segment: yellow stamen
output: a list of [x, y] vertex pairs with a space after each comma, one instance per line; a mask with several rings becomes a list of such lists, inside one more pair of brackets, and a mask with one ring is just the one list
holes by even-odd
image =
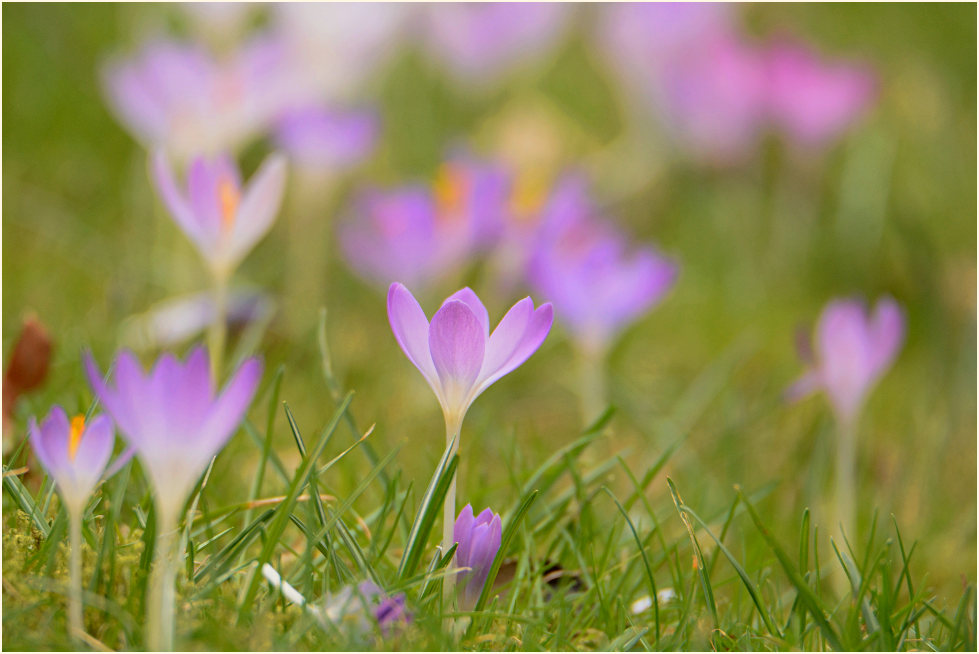
[[447, 219], [454, 219], [459, 217], [463, 210], [465, 201], [469, 191], [469, 180], [463, 169], [450, 163], [444, 163], [438, 170], [433, 184], [433, 188], [439, 217]]
[[230, 230], [234, 223], [240, 199], [240, 192], [232, 179], [225, 177], [219, 182], [218, 191], [222, 223], [222, 227], [226, 230]]
[[70, 425], [69, 441], [68, 446], [70, 459], [74, 461], [85, 427], [85, 420], [83, 415], [79, 414], [72, 418]]

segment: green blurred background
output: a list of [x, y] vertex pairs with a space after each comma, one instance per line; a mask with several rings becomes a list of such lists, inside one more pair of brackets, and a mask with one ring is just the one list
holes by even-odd
[[[627, 114], [602, 61], [581, 35], [592, 7], [585, 8], [554, 62], [488, 94], [473, 95], [455, 87], [407, 47], [375, 87], [384, 127], [380, 150], [366, 165], [326, 187], [311, 188], [294, 177], [278, 224], [245, 262], [237, 277], [272, 292], [281, 308], [261, 344], [269, 373], [284, 364], [283, 394], [305, 432], [315, 433], [334, 410], [318, 364], [315, 331], [319, 307], [327, 307], [334, 368], [355, 395], [353, 410], [363, 427], [375, 422], [374, 449], [406, 443], [397, 459], [405, 477], [423, 485], [443, 447], [442, 421], [434, 396], [395, 344], [387, 323], [383, 293], [357, 280], [339, 258], [332, 230], [354, 188], [366, 182], [395, 183], [434, 172], [447, 145], [463, 136], [482, 152], [532, 133], [554, 162], [580, 164], [595, 174], [597, 195], [615, 218], [640, 241], [653, 240], [682, 263], [679, 283], [661, 306], [627, 331], [611, 354], [609, 395], [618, 412], [593, 460], [626, 450], [634, 471], [651, 464], [676, 435], [670, 423], [687, 416], [688, 438], [667, 467], [690, 505], [713, 513], [733, 500], [733, 483], [752, 489], [777, 481], [764, 506], [786, 539], [796, 532], [803, 506], [820, 511], [831, 485], [833, 420], [823, 397], [786, 406], [780, 394], [803, 369], [793, 345], [797, 328], [815, 321], [823, 305], [834, 296], [892, 294], [908, 311], [907, 341], [896, 363], [871, 395], [860, 425], [860, 520], [866, 525], [874, 509], [896, 516], [906, 538], [919, 540], [915, 564], [942, 593], [956, 596], [963, 578], [976, 579], [976, 7], [972, 5], [765, 5], [740, 7], [747, 31], [758, 36], [789, 32], [807, 37], [827, 54], [864, 57], [878, 67], [881, 101], [860, 127], [817, 160], [800, 160], [774, 139], [766, 140], [757, 158], [733, 169], [709, 170], [662, 155], [636, 161], [624, 130]], [[110, 116], [98, 84], [98, 66], [109, 53], [136, 46], [147, 27], [164, 23], [178, 33], [186, 27], [175, 8], [157, 5], [3, 5], [3, 342], [5, 363], [25, 312], [35, 311], [57, 340], [48, 384], [18, 406], [18, 437], [28, 416], [45, 414], [52, 402], [82, 409], [92, 398], [82, 376], [79, 353], [88, 346], [105, 366], [120, 343], [120, 324], [159, 301], [207, 286], [197, 254], [160, 207], [148, 178], [144, 152]], [[466, 418], [459, 498], [479, 506], [508, 504], [514, 496], [512, 475], [531, 467], [579, 433], [573, 351], [558, 327], [533, 359], [482, 396]], [[244, 498], [258, 452], [241, 434], [218, 461], [210, 492], [230, 498]], [[493, 297], [485, 268], [440, 288], [447, 294], [465, 282], [487, 297], [494, 321], [517, 297]], [[286, 463], [298, 458], [280, 412], [275, 444]], [[338, 469], [330, 491], [350, 490], [368, 467]], [[244, 168], [252, 171], [267, 147], [260, 144], [245, 154]], [[649, 491], [656, 502], [669, 502], [661, 479]], [[256, 424], [265, 424], [265, 402], [251, 410]], [[419, 298], [430, 314], [444, 295]], [[652, 171], [633, 184], [636, 165]], [[277, 492], [271, 476], [265, 494]]]

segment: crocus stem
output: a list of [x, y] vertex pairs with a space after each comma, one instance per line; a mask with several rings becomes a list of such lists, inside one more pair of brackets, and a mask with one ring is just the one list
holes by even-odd
[[584, 424], [589, 425], [598, 417], [605, 408], [607, 403], [607, 382], [605, 372], [606, 349], [602, 347], [583, 345], [578, 348], [578, 386], [579, 404]]
[[852, 540], [856, 537], [855, 528], [856, 486], [856, 462], [857, 452], [855, 420], [844, 420], [839, 423], [839, 430], [837, 442], [836, 481], [836, 519], [848, 538]]
[[228, 276], [219, 272], [214, 275], [213, 297], [214, 303], [214, 311], [213, 318], [208, 331], [208, 343], [211, 356], [211, 366], [212, 378], [216, 380], [220, 379], [226, 340], [227, 330]]
[[154, 565], [151, 575], [147, 607], [147, 648], [152, 651], [173, 651], [176, 568], [175, 564], [174, 541], [177, 533], [175, 516], [172, 512], [158, 510], [156, 535], [154, 553]]
[[82, 520], [82, 507], [69, 509], [70, 535], [70, 552], [69, 559], [70, 575], [69, 620], [72, 636], [77, 639], [84, 633], [82, 589], [82, 563], [81, 554], [82, 538], [81, 534]]
[[[443, 527], [442, 550], [443, 554], [449, 550], [455, 542], [454, 535], [454, 525], [456, 517], [455, 505], [456, 501], [456, 486], [458, 475], [458, 471], [452, 478], [444, 500], [443, 511]], [[446, 418], [446, 447], [454, 442], [453, 449], [450, 455], [457, 453], [459, 448], [459, 437], [461, 429], [460, 421]], [[445, 607], [449, 607], [454, 593], [455, 577], [450, 575], [443, 577], [443, 600]]]

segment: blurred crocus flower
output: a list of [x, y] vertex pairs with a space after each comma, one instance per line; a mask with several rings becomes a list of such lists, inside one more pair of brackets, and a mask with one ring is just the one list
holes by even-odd
[[[77, 415], [70, 420], [61, 406], [54, 406], [40, 427], [32, 417], [29, 427], [31, 444], [39, 460], [56, 484], [69, 518], [70, 552], [69, 563], [69, 620], [71, 629], [76, 635], [84, 632], [82, 588], [81, 535], [82, 518], [86, 503], [105, 472], [114, 445], [114, 432], [112, 421], [105, 415], [95, 416], [86, 423], [84, 415]], [[117, 459], [117, 464], [127, 461], [130, 455], [126, 454]]]
[[429, 323], [423, 310], [407, 288], [399, 283], [393, 283], [389, 290], [387, 303], [389, 320], [396, 339], [409, 360], [417, 367], [436, 394], [448, 424], [457, 429], [474, 399], [496, 381], [519, 366], [536, 351], [548, 334], [553, 320], [552, 306], [548, 303], [535, 309], [530, 297], [523, 298], [511, 308], [491, 334], [488, 312], [474, 292], [467, 287], [447, 298]]
[[753, 148], [765, 117], [765, 72], [762, 58], [738, 33], [734, 13], [728, 5], [709, 3], [622, 3], [602, 7], [599, 25], [599, 42], [626, 95], [643, 111], [655, 117], [673, 141], [683, 150], [698, 159], [724, 165], [742, 158]]
[[754, 48], [734, 37], [720, 36], [702, 44], [698, 49], [669, 67], [661, 78], [661, 112], [668, 130], [681, 147], [701, 160], [719, 164], [727, 164], [743, 158], [753, 151], [766, 118], [766, 79], [763, 58]]
[[152, 159], [153, 177], [160, 195], [175, 221], [195, 245], [216, 276], [226, 279], [242, 259], [271, 228], [280, 207], [285, 185], [286, 166], [282, 155], [269, 155], [246, 187], [243, 187], [237, 165], [229, 156], [197, 157], [191, 162], [186, 181], [186, 193], [180, 189], [166, 155], [162, 151], [155, 154]]
[[459, 80], [471, 85], [496, 81], [516, 67], [545, 54], [555, 45], [564, 32], [573, 6], [560, 3], [520, 3], [493, 2], [489, 3], [456, 3], [434, 4], [425, 7], [424, 21], [425, 27], [421, 36], [432, 55]]
[[488, 507], [475, 517], [471, 504], [467, 504], [460, 513], [454, 525], [454, 539], [458, 545], [455, 556], [455, 566], [470, 569], [459, 573], [461, 583], [465, 583], [463, 590], [463, 607], [468, 610], [475, 605], [486, 581], [492, 563], [501, 545], [502, 529], [501, 517]]
[[804, 146], [820, 146], [834, 139], [863, 115], [875, 98], [876, 80], [869, 66], [845, 62], [829, 62], [821, 60], [818, 55], [803, 46], [789, 43], [780, 43], [768, 51], [769, 109], [773, 123], [786, 133], [791, 140]]
[[840, 423], [848, 428], [853, 426], [867, 393], [892, 364], [903, 342], [905, 325], [904, 316], [898, 304], [890, 297], [879, 299], [871, 314], [863, 302], [851, 299], [835, 300], [829, 303], [821, 314], [815, 333], [815, 350], [809, 360], [811, 367], [787, 392], [790, 399], [798, 399], [818, 390], [825, 391]]
[[440, 167], [430, 187], [415, 185], [387, 191], [372, 189], [362, 192], [354, 204], [354, 217], [340, 228], [340, 241], [346, 259], [358, 274], [385, 287], [398, 279], [414, 286], [428, 286], [470, 260], [476, 254], [489, 249], [501, 232], [509, 201], [509, 180], [503, 170], [494, 165], [455, 155]]
[[694, 3], [678, 2], [634, 3], [610, 3], [601, 7], [596, 25], [598, 42], [610, 66], [625, 85], [642, 86], [651, 78], [661, 76], [670, 65], [694, 53], [705, 43], [732, 32], [733, 14], [728, 5], [721, 3]]
[[288, 51], [289, 67], [306, 88], [322, 101], [347, 103], [358, 95], [381, 67], [389, 61], [403, 41], [402, 37], [417, 8], [410, 3], [387, 3], [321, 2], [295, 3], [285, 2], [272, 5], [271, 32]]
[[146, 148], [163, 148], [172, 156], [182, 161], [199, 153], [212, 154], [237, 150], [266, 129], [270, 120], [279, 112], [282, 103], [295, 100], [283, 74], [283, 56], [276, 45], [267, 39], [257, 39], [222, 60], [196, 44], [160, 39], [149, 42], [135, 58], [111, 60], [103, 69], [103, 81], [110, 105], [121, 121]]
[[[131, 317], [124, 322], [121, 328], [121, 340], [126, 346], [139, 350], [168, 349], [185, 343], [207, 329], [220, 318], [213, 293], [201, 292], [168, 299], [158, 303], [145, 312]], [[275, 313], [276, 303], [270, 295], [257, 290], [242, 288], [231, 288], [227, 294], [225, 319], [229, 328], [242, 328], [254, 325], [257, 329], [267, 325]]]
[[299, 165], [318, 170], [338, 170], [357, 164], [370, 154], [376, 145], [379, 129], [377, 116], [373, 112], [361, 111], [336, 111], [317, 105], [309, 106], [285, 111], [276, 121], [275, 137], [279, 147]]
[[347, 624], [353, 624], [360, 633], [367, 633], [371, 627], [365, 616], [365, 608], [369, 609], [372, 616], [385, 635], [389, 635], [395, 628], [411, 623], [412, 615], [407, 611], [404, 593], [399, 593], [391, 597], [373, 582], [365, 581], [356, 586], [346, 586], [339, 593], [328, 595], [322, 602], [314, 603], [310, 602], [267, 563], [262, 566], [262, 575], [290, 601], [306, 609], [322, 623], [328, 622], [337, 627]]
[[611, 224], [596, 217], [596, 209], [586, 191], [583, 179], [577, 176], [567, 176], [560, 182], [544, 212], [535, 246], [528, 267], [528, 280], [537, 293], [553, 302], [558, 316], [571, 331], [582, 350], [597, 353], [603, 351], [619, 331], [654, 307], [674, 284], [678, 271], [677, 264], [650, 247], [628, 248], [626, 239]]
[[154, 487], [158, 511], [170, 518], [176, 518], [188, 495], [212, 457], [220, 451], [243, 419], [260, 380], [262, 365], [257, 359], [248, 359], [240, 367], [220, 394], [216, 394], [205, 347], [196, 347], [183, 363], [168, 352], [159, 358], [152, 370], [145, 374], [134, 354], [125, 351], [118, 355], [113, 368], [114, 385], [106, 384], [91, 354], [86, 356], [86, 369], [89, 381], [96, 394], [140, 459]]
[[97, 485], [107, 467], [114, 443], [114, 432], [112, 422], [106, 415], [98, 415], [86, 422], [84, 416], [78, 415], [70, 419], [60, 406], [54, 406], [40, 426], [32, 417], [29, 428], [31, 444], [38, 459], [56, 483], [64, 503], [70, 513], [80, 512]]

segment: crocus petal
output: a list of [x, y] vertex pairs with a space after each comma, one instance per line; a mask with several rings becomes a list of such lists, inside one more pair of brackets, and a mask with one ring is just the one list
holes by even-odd
[[112, 452], [114, 441], [114, 433], [112, 421], [105, 415], [98, 415], [91, 419], [86, 425], [74, 457], [73, 466], [77, 473], [76, 477], [80, 480], [84, 477], [89, 484], [94, 485], [106, 467]]
[[480, 379], [486, 379], [506, 363], [520, 344], [523, 338], [534, 312], [533, 302], [529, 296], [513, 305], [490, 335], [487, 344], [486, 353]]
[[878, 301], [871, 319], [869, 339], [871, 344], [871, 367], [874, 371], [875, 376], [879, 374], [891, 364], [904, 338], [904, 318], [901, 310], [897, 303], [891, 298], [885, 298]]
[[389, 321], [398, 344], [409, 359], [423, 375], [433, 389], [438, 394], [438, 376], [429, 349], [429, 323], [423, 310], [408, 289], [398, 282], [390, 285], [387, 302]]
[[453, 534], [454, 541], [458, 544], [455, 555], [456, 565], [460, 567], [466, 567], [469, 563], [471, 543], [471, 533], [474, 521], [473, 510], [471, 504], [467, 504], [461, 511], [454, 525]]
[[485, 335], [488, 339], [489, 335], [489, 318], [487, 310], [479, 298], [469, 287], [465, 287], [447, 298], [446, 302], [457, 300], [466, 304], [483, 326]]
[[[458, 300], [448, 300], [433, 317], [429, 329], [429, 346], [434, 364], [447, 400], [453, 403], [462, 402], [472, 387], [482, 365], [485, 351], [486, 337], [482, 324], [468, 305]], [[464, 409], [464, 406], [451, 406], [444, 409]]]
[[271, 228], [280, 207], [285, 185], [286, 165], [285, 158], [280, 155], [271, 155], [265, 161], [248, 185], [235, 218], [228, 257], [231, 264], [237, 263]]
[[29, 431], [31, 444], [39, 461], [48, 472], [52, 476], [62, 462], [62, 459], [56, 459], [54, 449], [49, 441], [48, 436], [51, 432], [45, 429], [53, 419], [61, 423], [66, 434], [69, 426], [67, 416], [61, 407], [55, 406], [40, 426], [33, 417], [29, 426]]
[[474, 521], [474, 525], [489, 524], [493, 519], [496, 514], [488, 507], [477, 516]]
[[[518, 367], [530, 357], [540, 346], [547, 336], [553, 323], [553, 308], [550, 303], [546, 303], [536, 309], [527, 323], [524, 334], [508, 358], [494, 370], [487, 367], [485, 371], [485, 379], [481, 374], [481, 380], [478, 386], [477, 394], [482, 392], [496, 381]], [[499, 340], [501, 351], [505, 342], [502, 338]]]
[[[220, 165], [206, 157], [200, 156], [194, 158], [190, 164], [186, 180], [188, 200], [194, 216], [200, 227], [208, 236], [211, 242], [215, 242], [220, 235], [222, 227], [222, 216], [220, 194], [220, 185], [222, 181]], [[231, 182], [229, 178], [225, 183]]]
[[198, 346], [193, 349], [182, 368], [180, 383], [174, 386], [175, 394], [173, 403], [174, 409], [170, 421], [175, 431], [181, 434], [193, 434], [205, 420], [214, 400], [214, 391], [210, 373], [210, 364], [208, 354], [205, 348]]
[[242, 420], [252, 400], [261, 377], [262, 365], [260, 360], [252, 358], [243, 363], [216, 401], [211, 412], [200, 429], [200, 433], [206, 435], [206, 441], [200, 444], [202, 455], [206, 452], [205, 460], [220, 450]]
[[160, 150], [153, 155], [152, 160], [153, 176], [158, 193], [172, 216], [179, 226], [204, 256], [208, 257], [213, 249], [213, 239], [198, 221], [197, 217], [189, 204], [179, 190], [169, 162], [164, 152]]
[[500, 547], [502, 529], [500, 517], [494, 514], [491, 522], [477, 525], [473, 528], [472, 533], [473, 548], [471, 552], [471, 566], [473, 570], [466, 587], [466, 595], [471, 603], [476, 601], [486, 581], [492, 563]]

